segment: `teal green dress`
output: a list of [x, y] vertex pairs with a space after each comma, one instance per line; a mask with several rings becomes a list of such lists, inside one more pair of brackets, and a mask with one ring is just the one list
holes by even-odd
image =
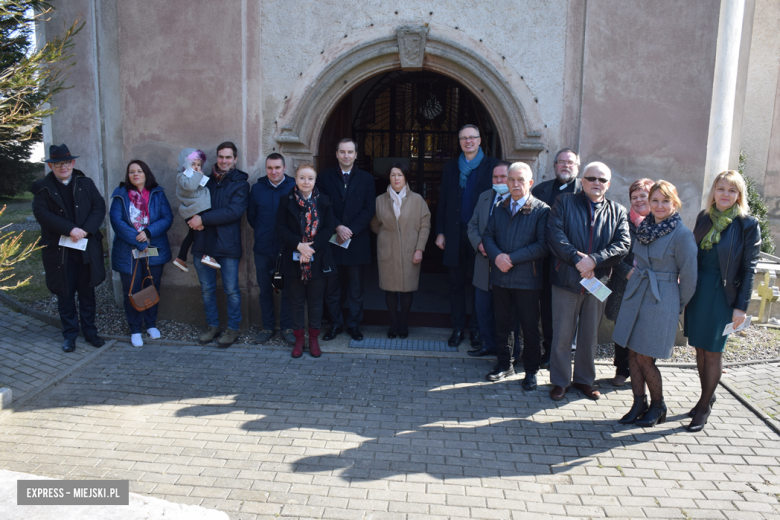
[[727, 324], [733, 321], [733, 309], [727, 303], [723, 282], [721, 275], [717, 248], [713, 247], [708, 252], [698, 248], [698, 275], [696, 292], [685, 309], [684, 333], [688, 338], [688, 343], [692, 346], [711, 352], [723, 352], [728, 336], [723, 336], [723, 331]]

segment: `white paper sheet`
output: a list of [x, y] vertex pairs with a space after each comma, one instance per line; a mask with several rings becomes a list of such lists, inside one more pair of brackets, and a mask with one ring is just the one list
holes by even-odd
[[581, 285], [592, 294], [601, 301], [605, 301], [612, 292], [611, 290], [602, 283], [595, 277], [590, 279], [583, 278], [580, 282]]
[[752, 316], [746, 316], [746, 317], [742, 324], [738, 328], [734, 329], [734, 323], [732, 322], [726, 325], [723, 334], [724, 336], [729, 334], [743, 330], [750, 326], [752, 318]]
[[88, 240], [87, 238], [83, 238], [75, 242], [68, 236], [62, 235], [59, 241], [59, 245], [66, 247], [83, 251], [85, 251], [87, 247]]
[[339, 244], [337, 240], [337, 235], [335, 232], [329, 241], [329, 242], [339, 246], [345, 249], [349, 248], [348, 247], [351, 242], [351, 238], [346, 240], [343, 244]]

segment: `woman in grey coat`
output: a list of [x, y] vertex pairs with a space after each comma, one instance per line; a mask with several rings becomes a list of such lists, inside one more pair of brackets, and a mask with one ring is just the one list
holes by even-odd
[[[629, 364], [634, 401], [632, 408], [619, 422], [623, 424], [635, 423], [639, 426], [650, 426], [665, 422], [667, 410], [663, 398], [661, 373], [655, 364], [657, 358], [667, 359], [671, 357], [680, 314], [695, 292], [697, 276], [697, 249], [693, 233], [684, 226], [678, 212], [681, 202], [673, 185], [661, 179], [650, 189], [650, 213], [637, 228], [637, 238], [633, 250], [636, 262], [636, 267], [628, 282], [613, 334], [613, 341], [629, 348]], [[644, 385], [649, 389], [651, 400], [649, 408]]]

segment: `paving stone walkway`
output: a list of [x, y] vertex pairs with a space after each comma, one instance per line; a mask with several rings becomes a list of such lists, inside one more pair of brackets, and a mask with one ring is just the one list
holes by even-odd
[[519, 377], [493, 385], [483, 381], [491, 362], [450, 356], [422, 357], [371, 352], [337, 353], [292, 360], [288, 351], [239, 346], [220, 351], [214, 347], [150, 345], [137, 349], [121, 342], [0, 422], [0, 469], [58, 478], [129, 479], [131, 492], [226, 511], [231, 519], [302, 518], [436, 520], [475, 519], [651, 518], [780, 519], [780, 437], [729, 393], [720, 388], [718, 405], [703, 433], [690, 435], [682, 428], [700, 387], [694, 370], [663, 368], [669, 420], [649, 430], [615, 423], [632, 401], [630, 388], [615, 389], [605, 381], [613, 375], [612, 367], [599, 366], [604, 397], [596, 403], [573, 391], [560, 403], [549, 400], [547, 373], [541, 372], [539, 391], [523, 392]]
[[780, 420], [780, 363], [769, 363], [727, 368], [723, 378], [745, 398], [775, 420]]
[[0, 303], [0, 387], [11, 388], [13, 400], [17, 402], [47, 383], [53, 378], [77, 365], [96, 353], [96, 349], [79, 338], [76, 351], [71, 353], [65, 353], [61, 349], [63, 339], [61, 329], [17, 312]]

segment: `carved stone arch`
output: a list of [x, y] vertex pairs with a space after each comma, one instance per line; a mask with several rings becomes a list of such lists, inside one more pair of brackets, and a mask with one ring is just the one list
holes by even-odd
[[291, 159], [293, 167], [302, 162], [310, 162], [316, 154], [321, 133], [327, 119], [341, 99], [356, 86], [371, 77], [394, 70], [430, 70], [452, 78], [466, 86], [480, 101], [489, 112], [501, 141], [504, 158], [508, 160], [521, 160], [535, 164], [539, 153], [545, 149], [544, 123], [530, 89], [520, 77], [505, 64], [503, 59], [484, 45], [456, 30], [442, 26], [388, 26], [363, 30], [324, 51], [319, 58], [296, 82], [278, 120], [275, 138], [282, 152]]

